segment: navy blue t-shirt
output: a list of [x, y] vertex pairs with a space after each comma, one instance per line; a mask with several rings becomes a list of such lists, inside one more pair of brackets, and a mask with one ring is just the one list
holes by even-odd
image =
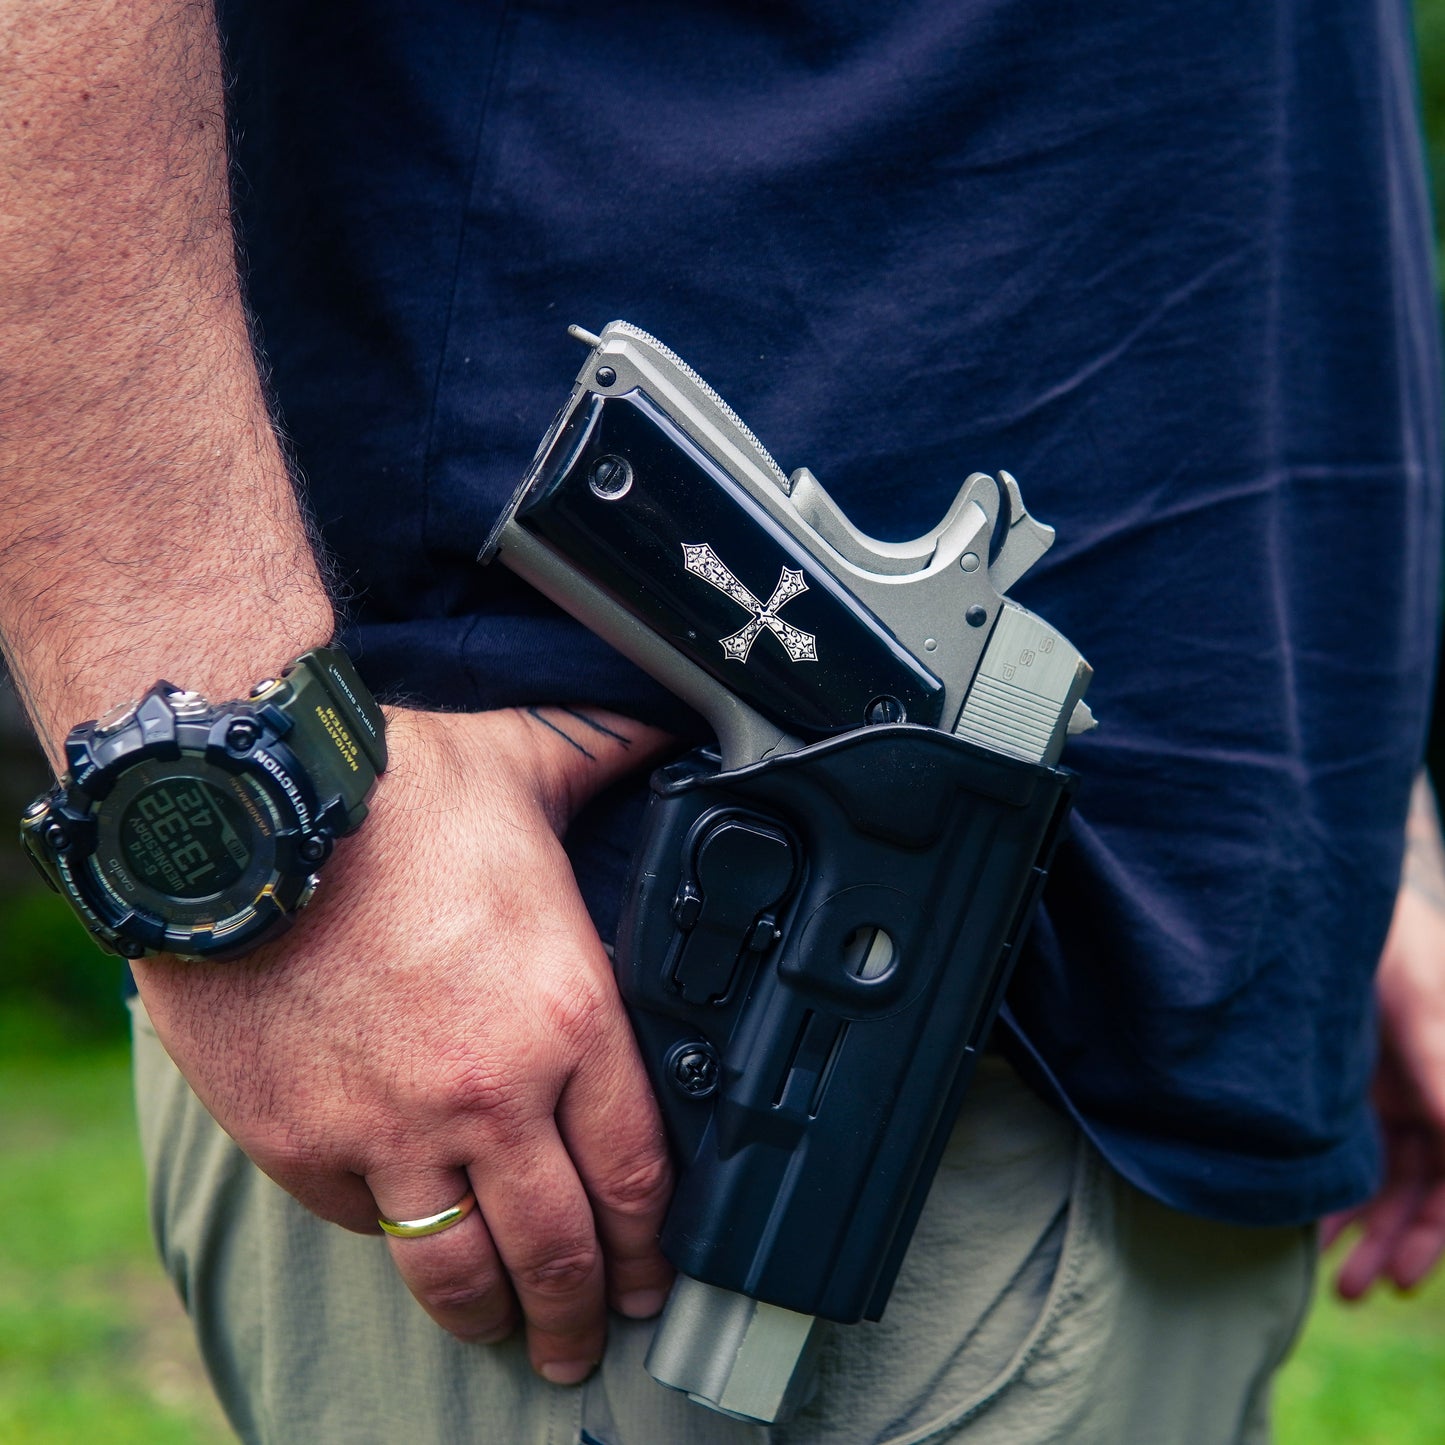
[[[1084, 787], [1009, 1007], [1013, 1044], [1124, 1174], [1168, 1204], [1238, 1221], [1301, 1221], [1360, 1198], [1377, 1168], [1365, 1090], [1374, 1050], [1369, 979], [1392, 908], [1408, 787], [1422, 747], [1437, 593], [1439, 434], [1436, 317], [1404, 0], [1202, 0], [1181, 8], [1121, 0], [1047, 6], [1022, 0], [640, 0], [479, 3], [475, 0], [235, 0], [226, 9], [251, 287], [283, 417], [351, 603], [363, 671], [380, 690], [462, 709], [578, 699], [688, 725], [661, 691], [509, 574], [473, 561], [580, 362], [564, 326], [627, 318], [674, 346], [734, 405], [787, 470], [807, 464], [866, 532], [903, 539], [934, 524], [969, 470], [1011, 469], [1059, 542], [1015, 591], [1090, 657], [1100, 729], [1068, 749]], [[603, 924], [630, 840], [615, 812], [584, 829], [575, 856]]]

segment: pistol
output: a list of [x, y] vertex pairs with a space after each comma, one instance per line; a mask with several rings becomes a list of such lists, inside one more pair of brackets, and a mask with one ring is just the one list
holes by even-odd
[[734, 411], [684, 361], [646, 332], [618, 320], [597, 335], [570, 328], [590, 351], [569, 396], [480, 554], [515, 571], [698, 711], [718, 740], [657, 771], [625, 894], [614, 954], [616, 977], [664, 1116], [679, 1178], [660, 1244], [679, 1272], [646, 1362], [652, 1376], [709, 1407], [752, 1422], [782, 1421], [808, 1399], [821, 1319], [848, 1325], [881, 1317], [977, 1057], [998, 1011], [1072, 801], [1077, 777], [1058, 763], [1068, 737], [1095, 725], [1084, 698], [1092, 670], [1064, 635], [1005, 595], [1052, 543], [1054, 532], [1031, 517], [1012, 475], [969, 474], [939, 525], [911, 542], [880, 542], [857, 529], [806, 467], [786, 474]]

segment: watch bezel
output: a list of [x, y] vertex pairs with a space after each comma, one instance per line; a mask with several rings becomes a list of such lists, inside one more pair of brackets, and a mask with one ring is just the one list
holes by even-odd
[[[60, 886], [102, 945], [128, 958], [164, 952], [190, 959], [217, 960], [243, 953], [283, 929], [315, 883], [314, 868], [331, 850], [332, 838], [305, 770], [283, 740], [288, 720], [263, 705], [233, 703], [199, 712], [192, 706], [172, 711], [165, 688], [148, 692], [122, 727], [78, 729], [67, 742], [68, 779], [51, 794], [46, 812], [22, 825], [29, 845], [43, 852]], [[118, 852], [120, 820], [127, 802], [141, 790], [169, 777], [199, 777], [213, 783], [217, 773], [241, 779], [273, 829], [265, 838], [251, 815], [250, 856], [240, 878], [209, 896], [192, 900], [161, 893], [136, 876]], [[237, 721], [247, 721], [247, 746], [235, 746]], [[62, 847], [50, 835], [57, 826], [66, 836]], [[107, 880], [127, 876], [130, 888]]]

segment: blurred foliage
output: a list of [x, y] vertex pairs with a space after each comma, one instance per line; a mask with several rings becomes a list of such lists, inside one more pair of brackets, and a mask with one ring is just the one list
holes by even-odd
[[127, 1027], [121, 992], [123, 969], [119, 960], [101, 951], [62, 899], [44, 886], [20, 848], [15, 831], [21, 807], [50, 781], [50, 772], [22, 717], [9, 683], [0, 671], [0, 1025], [0, 1060], [22, 1053], [54, 1053], [122, 1041]]
[[1428, 164], [1436, 209], [1437, 263], [1437, 284], [1445, 275], [1445, 247], [1441, 244], [1442, 231], [1441, 216], [1445, 206], [1445, 0], [1417, 0], [1415, 8], [1416, 28], [1421, 84], [1421, 105], [1428, 152]]
[[122, 995], [123, 970], [120, 961], [99, 949], [59, 895], [37, 889], [0, 898], [0, 1059], [27, 1053], [55, 1053], [123, 1040], [128, 1030]]

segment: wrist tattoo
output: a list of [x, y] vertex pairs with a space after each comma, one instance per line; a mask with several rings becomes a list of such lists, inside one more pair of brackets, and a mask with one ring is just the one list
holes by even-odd
[[533, 705], [525, 709], [525, 715], [562, 738], [590, 761], [596, 761], [595, 754], [590, 751], [563, 726], [543, 715], [542, 711]]
[[544, 709], [532, 705], [524, 709], [525, 715], [562, 738], [590, 761], [597, 761], [597, 755], [586, 743], [598, 746], [597, 741], [589, 733], [608, 739], [626, 749], [631, 747], [633, 739], [603, 723], [586, 713], [566, 706], [556, 705]]
[[630, 748], [632, 744], [631, 738], [599, 722], [587, 714], [567, 707], [560, 707], [561, 711], [593, 731], [612, 739], [625, 748]]

